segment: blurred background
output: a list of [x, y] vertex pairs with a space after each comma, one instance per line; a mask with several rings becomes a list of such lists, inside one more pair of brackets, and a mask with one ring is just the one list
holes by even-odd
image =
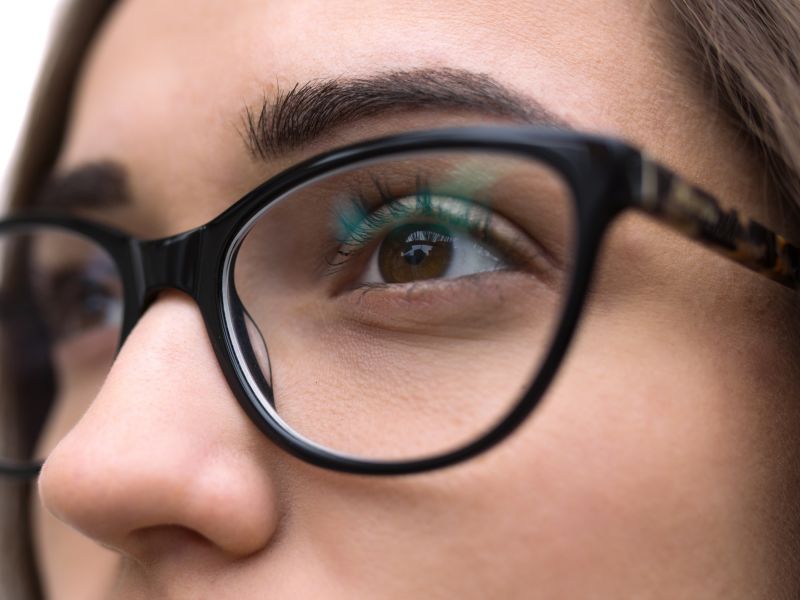
[[63, 0], [35, 0], [26, 2], [0, 1], [0, 76], [2, 80], [0, 98], [0, 197], [4, 207], [6, 201], [9, 169], [14, 150], [17, 145], [35, 80], [40, 67], [52, 28]]

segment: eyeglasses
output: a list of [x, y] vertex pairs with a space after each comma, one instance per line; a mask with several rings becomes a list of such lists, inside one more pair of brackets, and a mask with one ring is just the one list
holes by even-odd
[[270, 440], [296, 457], [323, 468], [363, 474], [404, 474], [438, 468], [471, 458], [507, 437], [539, 404], [566, 353], [580, 315], [604, 231], [626, 209], [642, 210], [732, 259], [788, 287], [798, 288], [800, 264], [797, 248], [759, 224], [722, 210], [713, 198], [619, 141], [573, 132], [524, 127], [480, 127], [408, 133], [340, 149], [297, 165], [262, 184], [208, 224], [166, 239], [142, 241], [117, 230], [73, 216], [36, 214], [17, 215], [0, 222], [0, 474], [33, 478], [47, 454], [81, 417], [103, 380], [119, 347], [160, 291], [173, 287], [196, 300], [223, 373], [242, 409]]

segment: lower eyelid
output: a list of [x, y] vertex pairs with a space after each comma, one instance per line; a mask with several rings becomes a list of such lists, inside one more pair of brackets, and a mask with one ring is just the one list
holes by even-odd
[[530, 304], [540, 305], [544, 302], [560, 302], [559, 290], [520, 271], [502, 270], [476, 274], [452, 279], [430, 280], [404, 284], [364, 284], [346, 289], [339, 296], [342, 317], [357, 326], [370, 326], [401, 331], [420, 326], [428, 327], [429, 333], [455, 325], [462, 329], [466, 324], [478, 330], [485, 327], [488, 320], [497, 325], [506, 322], [517, 322], [521, 318], [529, 318]]

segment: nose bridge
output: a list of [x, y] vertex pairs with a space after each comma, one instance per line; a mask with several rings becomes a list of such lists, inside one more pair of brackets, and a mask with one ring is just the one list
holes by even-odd
[[176, 289], [196, 298], [202, 261], [200, 257], [206, 230], [204, 226], [193, 230], [167, 238], [140, 242], [138, 248], [141, 270], [141, 280], [144, 298], [150, 298], [159, 291], [166, 289]]

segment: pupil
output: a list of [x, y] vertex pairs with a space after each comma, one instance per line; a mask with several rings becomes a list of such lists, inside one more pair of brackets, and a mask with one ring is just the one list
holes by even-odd
[[385, 283], [404, 283], [439, 278], [446, 274], [451, 264], [453, 255], [453, 236], [447, 228], [429, 223], [413, 223], [394, 228], [386, 237], [380, 246], [378, 259], [380, 271]]

